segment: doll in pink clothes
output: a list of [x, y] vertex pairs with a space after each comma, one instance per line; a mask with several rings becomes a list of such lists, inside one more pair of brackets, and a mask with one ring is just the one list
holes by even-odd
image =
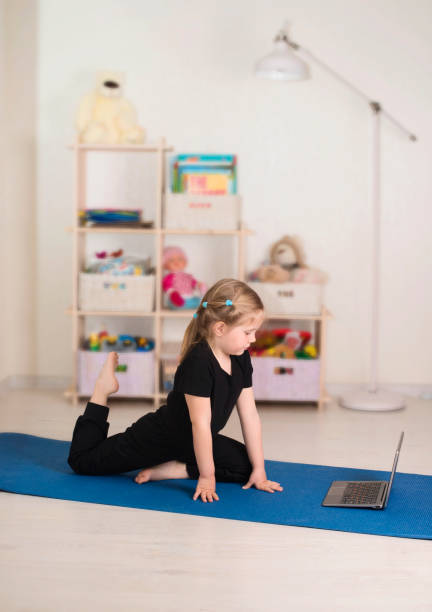
[[194, 276], [183, 271], [187, 265], [187, 257], [183, 250], [179, 247], [165, 247], [162, 259], [162, 267], [167, 272], [163, 278], [162, 283], [162, 288], [166, 297], [168, 307], [173, 309], [177, 308], [188, 309], [195, 309], [199, 306], [201, 299], [207, 288], [205, 284], [196, 280]]

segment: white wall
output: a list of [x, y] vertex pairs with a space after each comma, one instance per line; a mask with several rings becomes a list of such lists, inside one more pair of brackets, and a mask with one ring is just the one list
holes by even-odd
[[[38, 82], [38, 321], [38, 374], [69, 375], [71, 367], [71, 325], [64, 312], [71, 300], [71, 240], [64, 230], [71, 223], [73, 200], [73, 159], [65, 147], [74, 138], [73, 121], [80, 98], [93, 87], [94, 73], [101, 69], [118, 69], [127, 72], [126, 96], [135, 104], [150, 141], [164, 135], [179, 152], [201, 151], [234, 152], [239, 156], [239, 189], [244, 198], [244, 219], [256, 233], [248, 245], [248, 269], [252, 269], [267, 256], [269, 245], [287, 232], [302, 236], [309, 264], [325, 269], [330, 277], [325, 302], [334, 315], [329, 331], [327, 381], [344, 383], [365, 381], [368, 373], [371, 288], [371, 210], [368, 198], [370, 111], [366, 103], [312, 64], [312, 80], [299, 83], [280, 83], [256, 80], [251, 73], [254, 62], [271, 50], [272, 37], [287, 18], [293, 23], [292, 37], [370, 95], [420, 137], [415, 145], [384, 119], [382, 129], [383, 259], [382, 263], [383, 291], [379, 365], [382, 382], [426, 383], [430, 381], [432, 336], [430, 320], [432, 301], [430, 228], [432, 224], [430, 163], [432, 126], [431, 115], [432, 6], [429, 0], [378, 0], [372, 3], [342, 0], [256, 1], [163, 0], [159, 2], [137, 0], [40, 0]], [[190, 246], [192, 258], [200, 246]]]
[[1, 138], [0, 169], [0, 347], [0, 380], [9, 376], [34, 374], [36, 369], [36, 308], [35, 290], [36, 254], [35, 235], [36, 201], [35, 136], [36, 114], [36, 23], [37, 5], [31, 0], [1, 0], [0, 5], [0, 116]]

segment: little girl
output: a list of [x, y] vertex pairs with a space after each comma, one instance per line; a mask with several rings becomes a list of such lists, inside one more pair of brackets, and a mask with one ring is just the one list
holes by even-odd
[[[201, 498], [203, 502], [219, 500], [216, 490], [216, 481], [246, 483], [243, 488], [255, 487], [268, 492], [283, 491], [279, 483], [268, 480], [265, 472], [260, 419], [255, 404], [252, 387], [252, 367], [248, 349], [264, 319], [263, 305], [258, 295], [245, 283], [231, 279], [222, 279], [208, 290], [186, 330], [181, 350], [180, 363], [175, 375], [173, 390], [168, 394], [167, 403], [154, 412], [144, 415], [122, 433], [107, 437], [109, 425], [107, 399], [120, 388], [114, 373], [119, 360], [116, 352], [109, 353], [83, 415], [78, 418], [74, 430], [68, 461], [75, 473], [99, 475], [119, 473], [141, 469], [134, 480], [139, 484], [152, 480], [189, 478], [198, 480], [193, 499]], [[236, 404], [245, 444], [220, 434]]]

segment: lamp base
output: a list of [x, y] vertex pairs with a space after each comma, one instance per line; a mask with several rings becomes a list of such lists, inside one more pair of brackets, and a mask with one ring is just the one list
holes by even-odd
[[406, 405], [404, 399], [401, 395], [387, 391], [381, 390], [372, 391], [364, 390], [359, 390], [348, 393], [340, 398], [340, 403], [343, 407], [355, 410], [374, 411], [390, 411], [403, 409]]

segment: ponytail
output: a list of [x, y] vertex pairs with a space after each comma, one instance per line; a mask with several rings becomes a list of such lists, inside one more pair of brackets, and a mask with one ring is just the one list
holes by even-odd
[[180, 356], [180, 362], [182, 362], [189, 350], [202, 339], [202, 337], [199, 331], [198, 318], [194, 317], [187, 326], [182, 342]]

